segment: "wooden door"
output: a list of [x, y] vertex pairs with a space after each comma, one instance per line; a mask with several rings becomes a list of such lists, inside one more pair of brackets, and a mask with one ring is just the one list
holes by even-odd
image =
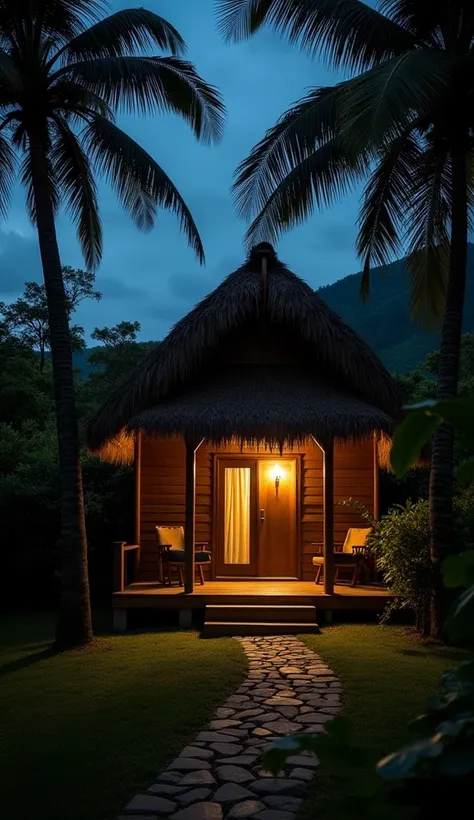
[[297, 472], [296, 459], [282, 458], [277, 460], [261, 459], [258, 463], [259, 513], [258, 576], [264, 578], [278, 577], [296, 579], [298, 575], [296, 504], [296, 490]]
[[233, 459], [221, 458], [218, 462], [218, 510], [217, 533], [217, 575], [221, 577], [256, 577], [257, 571], [257, 459], [237, 458]]

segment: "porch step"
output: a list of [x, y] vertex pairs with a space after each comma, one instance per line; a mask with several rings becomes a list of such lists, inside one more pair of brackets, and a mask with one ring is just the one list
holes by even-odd
[[247, 622], [259, 621], [272, 622], [316, 622], [316, 607], [311, 605], [288, 605], [246, 604], [242, 605], [208, 604], [205, 609], [206, 621]]
[[203, 637], [294, 634], [304, 632], [318, 633], [319, 629], [316, 619], [316, 608], [312, 606], [301, 606], [243, 605], [224, 605], [207, 605], [205, 609], [205, 621], [203, 631]]
[[202, 636], [206, 638], [211, 637], [265, 635], [275, 635], [308, 633], [319, 633], [319, 627], [317, 623], [265, 622], [205, 622], [203, 629]]

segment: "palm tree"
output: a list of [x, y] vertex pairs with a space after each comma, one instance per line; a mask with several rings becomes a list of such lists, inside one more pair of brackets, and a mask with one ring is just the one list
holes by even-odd
[[[242, 40], [267, 24], [311, 54], [321, 52], [333, 66], [348, 70], [350, 78], [330, 88], [314, 88], [283, 115], [239, 166], [234, 188], [240, 214], [253, 220], [246, 237], [250, 240], [273, 239], [364, 181], [365, 187], [359, 221], [358, 250], [363, 262], [362, 295], [367, 298], [372, 263], [384, 265], [408, 247], [412, 313], [441, 324], [441, 344], [437, 392], [440, 399], [453, 398], [457, 391], [465, 285], [468, 227], [473, 204], [474, 70], [474, 5], [471, 0], [382, 0], [376, 10], [360, 0], [219, 0], [219, 26], [228, 40]], [[439, 566], [451, 548], [453, 480], [453, 429], [445, 424], [437, 433], [433, 445], [430, 484], [431, 555], [436, 578], [432, 609], [432, 635], [440, 635], [445, 614]]]
[[[171, 110], [185, 119], [197, 138], [207, 143], [219, 139], [222, 130], [223, 107], [219, 94], [198, 75], [192, 65], [181, 58], [186, 44], [172, 24], [143, 8], [117, 11], [104, 19], [105, 6], [102, 0], [0, 0], [0, 207], [5, 214], [17, 161], [21, 160], [20, 177], [26, 189], [27, 207], [37, 229], [48, 304], [59, 451], [59, 468], [61, 483], [61, 600], [56, 642], [58, 648], [77, 646], [92, 638], [87, 567], [87, 548], [68, 314], [55, 223], [58, 208], [64, 207], [74, 223], [88, 269], [95, 269], [102, 256], [102, 233], [94, 172], [104, 176], [139, 229], [151, 229], [159, 205], [176, 213], [187, 240], [201, 262], [205, 259], [200, 236], [187, 206], [166, 173], [147, 152], [114, 123], [114, 112], [125, 111], [137, 114]], [[150, 56], [153, 48], [168, 51], [172, 56]]]

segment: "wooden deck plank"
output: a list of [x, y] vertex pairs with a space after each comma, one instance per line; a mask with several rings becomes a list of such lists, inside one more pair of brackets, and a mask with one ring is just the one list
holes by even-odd
[[130, 584], [121, 592], [113, 593], [113, 606], [121, 608], [185, 609], [199, 609], [210, 603], [259, 604], [303, 604], [312, 603], [320, 610], [381, 610], [393, 595], [383, 586], [362, 586], [352, 587], [341, 584], [335, 586], [334, 595], [325, 595], [322, 585], [317, 585], [312, 581], [208, 581], [203, 585], [197, 584], [193, 593], [185, 594], [182, 587], [161, 585], [154, 583], [142, 582]]

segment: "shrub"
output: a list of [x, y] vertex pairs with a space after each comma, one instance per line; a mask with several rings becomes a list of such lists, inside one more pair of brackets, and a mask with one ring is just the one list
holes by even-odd
[[377, 522], [373, 522], [373, 532], [368, 539], [368, 546], [375, 556], [377, 567], [383, 574], [386, 582], [396, 597], [389, 605], [382, 616], [382, 622], [387, 622], [394, 610], [408, 609], [414, 612], [416, 627], [422, 634], [429, 634], [429, 615], [432, 586], [432, 572], [429, 549], [429, 515], [428, 502], [424, 500], [413, 502], [409, 500], [404, 506], [398, 505], [393, 508]]

